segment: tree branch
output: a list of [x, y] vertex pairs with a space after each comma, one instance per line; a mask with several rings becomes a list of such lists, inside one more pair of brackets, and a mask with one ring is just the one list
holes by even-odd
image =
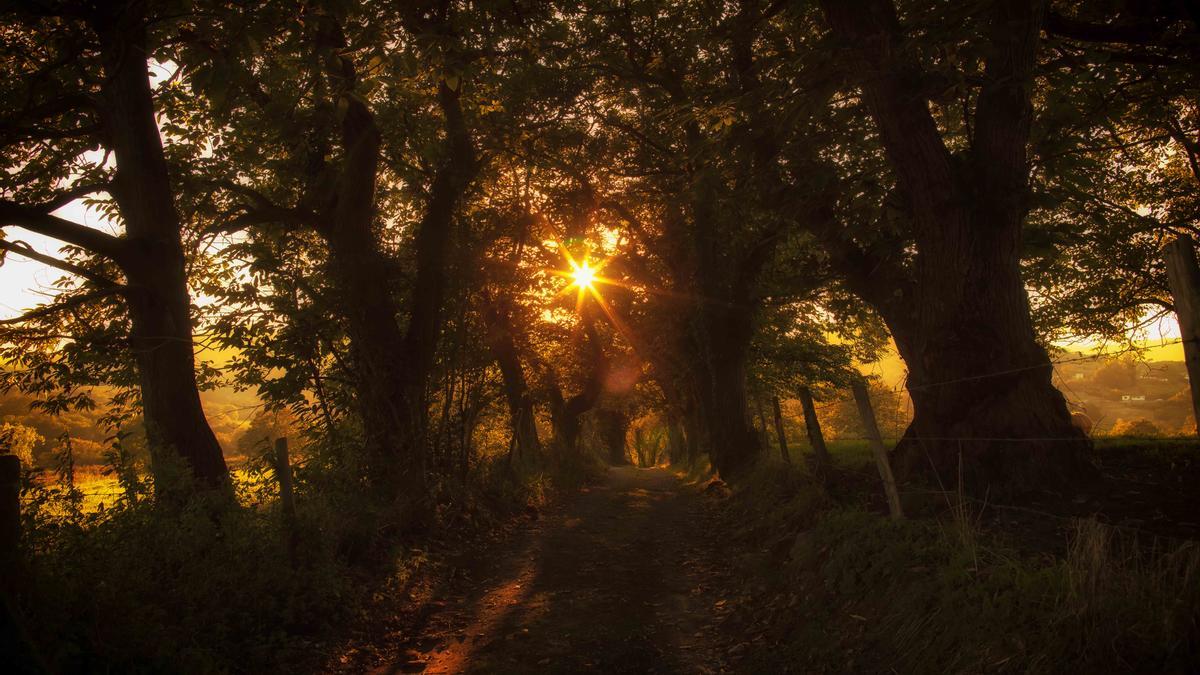
[[111, 188], [111, 184], [107, 182], [90, 183], [74, 185], [55, 194], [53, 198], [39, 206], [38, 210], [50, 213], [76, 200], [98, 192], [107, 191]]
[[1047, 13], [1044, 25], [1047, 33], [1059, 37], [1088, 42], [1115, 43], [1138, 45], [1155, 45], [1165, 31], [1165, 25], [1154, 23], [1146, 23], [1122, 26], [1118, 25], [1091, 23], [1068, 17], [1054, 10]]
[[60, 270], [89, 280], [103, 287], [124, 290], [124, 286], [106, 277], [74, 264], [38, 252], [23, 241], [11, 241], [0, 239], [0, 251], [11, 252], [50, 266]]
[[924, 98], [916, 94], [925, 73], [904, 43], [897, 11], [892, 0], [822, 0], [821, 4], [828, 23], [844, 49], [851, 55], [865, 102], [875, 121], [885, 148], [900, 181], [912, 198], [914, 208], [924, 216], [923, 221], [934, 222], [943, 215], [946, 203], [955, 190], [958, 172]]
[[53, 315], [63, 311], [70, 310], [95, 300], [122, 292], [126, 287], [117, 285], [116, 287], [102, 288], [90, 292], [72, 296], [66, 300], [52, 304], [42, 306], [16, 317], [0, 320], [0, 326], [19, 324]]
[[123, 240], [108, 234], [50, 214], [44, 206], [35, 208], [7, 200], [0, 200], [0, 228], [7, 226], [17, 226], [35, 233], [44, 235], [107, 257], [120, 263], [125, 256], [126, 246]]

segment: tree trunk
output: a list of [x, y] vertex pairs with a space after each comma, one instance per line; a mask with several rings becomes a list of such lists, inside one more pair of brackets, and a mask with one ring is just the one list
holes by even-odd
[[362, 103], [350, 97], [342, 122], [343, 166], [339, 177], [337, 206], [316, 228], [329, 248], [328, 270], [334, 284], [349, 340], [358, 410], [362, 421], [371, 482], [381, 489], [396, 490], [413, 498], [424, 494], [425, 458], [421, 447], [414, 443], [415, 430], [404, 404], [408, 380], [396, 351], [405, 339], [397, 319], [398, 307], [391, 293], [392, 272], [374, 234], [375, 189], [381, 137], [370, 112]]
[[1181, 336], [1192, 401], [1194, 427], [1200, 436], [1200, 267], [1197, 262], [1193, 239], [1187, 235], [1181, 235], [1163, 247], [1163, 253]]
[[698, 418], [700, 414], [694, 409], [687, 411], [683, 418], [685, 448], [687, 465], [695, 467], [700, 461], [705, 452], [701, 438], [702, 434], [702, 426]]
[[727, 480], [734, 480], [752, 465], [762, 448], [761, 438], [751, 423], [746, 386], [746, 367], [753, 330], [752, 321], [748, 310], [704, 307], [698, 310], [699, 330], [693, 331], [689, 347], [697, 356], [691, 360], [694, 397], [697, 405], [699, 441], [701, 449], [708, 454], [715, 469]]
[[1014, 260], [1007, 284], [976, 285], [979, 294], [947, 299], [937, 285], [924, 290], [935, 297], [926, 302], [953, 302], [964, 321], [925, 315], [911, 349], [925, 366], [909, 372], [908, 389], [913, 401], [914, 417], [902, 443], [895, 450], [900, 476], [931, 471], [943, 481], [953, 482], [962, 451], [964, 482], [976, 489], [994, 483], [1016, 488], [1067, 485], [1092, 472], [1086, 457], [1089, 446], [1083, 433], [1071, 423], [1064, 396], [1051, 384], [1052, 366], [1045, 351], [1036, 343], [1028, 313], [1024, 288], [1012, 281], [1017, 275]]
[[195, 481], [204, 488], [227, 487], [228, 471], [220, 447], [204, 415], [196, 380], [189, 298], [179, 215], [175, 207], [169, 173], [155, 117], [146, 61], [148, 53], [144, 18], [132, 8], [127, 8], [97, 22], [105, 75], [101, 88], [105, 129], [117, 165], [111, 190], [125, 224], [127, 242], [119, 263], [129, 282], [128, 303], [132, 328], [131, 345], [138, 368], [148, 442], [154, 451], [156, 479], [164, 479], [162, 460], [175, 454], [186, 462]]
[[757, 428], [760, 438], [760, 444], [766, 447], [767, 443], [767, 421], [765, 405], [762, 397], [755, 397], [755, 402], [757, 421]]
[[798, 391], [805, 419], [806, 432], [813, 450], [813, 467], [820, 478], [828, 475], [832, 464], [815, 409], [814, 401], [808, 386], [801, 386]]
[[509, 459], [513, 462], [527, 462], [540, 456], [541, 450], [536, 428], [533, 400], [528, 387], [514, 337], [512, 323], [507, 307], [489, 303], [483, 312], [488, 334], [488, 345], [501, 372], [504, 391], [509, 410], [513, 452]]
[[619, 410], [608, 408], [601, 408], [595, 412], [596, 423], [602, 443], [607, 452], [609, 463], [614, 466], [623, 466], [629, 463], [626, 444], [626, 437], [629, 424], [628, 418]]
[[679, 416], [669, 414], [667, 420], [667, 438], [668, 458], [672, 465], [684, 462], [687, 458], [687, 448], [681, 423]]
[[779, 397], [774, 395], [772, 399], [774, 418], [774, 424], [782, 459], [788, 463], [792, 463], [789, 452]]
[[961, 449], [965, 482], [979, 492], [994, 484], [1014, 489], [1063, 485], [1089, 473], [1087, 438], [1071, 424], [1064, 398], [1050, 383], [1052, 368], [1046, 352], [1036, 342], [1026, 291], [1020, 275], [1020, 238], [1027, 207], [1029, 169], [1026, 154], [1030, 123], [1033, 67], [1045, 3], [1038, 0], [997, 0], [989, 5], [988, 53], [975, 110], [975, 129], [970, 150], [962, 156], [951, 155], [923, 98], [913, 95], [913, 83], [923, 76], [918, 63], [902, 45], [905, 35], [890, 0], [824, 1], [828, 22], [856, 58], [864, 100], [873, 117], [912, 214], [912, 232], [916, 247], [910, 315], [894, 321], [895, 336], [910, 367], [909, 388], [914, 404], [914, 420], [897, 453], [898, 465], [908, 470], [931, 467], [939, 476], [955, 470]]
[[477, 170], [471, 142], [462, 118], [457, 91], [440, 84], [439, 97], [447, 129], [447, 157], [437, 171], [423, 220], [418, 224], [416, 243], [417, 271], [407, 331], [401, 331], [390, 284], [393, 274], [374, 233], [376, 180], [381, 138], [371, 112], [358, 98], [346, 97], [342, 123], [342, 143], [345, 154], [335, 209], [318, 228], [330, 248], [330, 273], [339, 291], [339, 303], [346, 319], [355, 367], [356, 386], [369, 457], [373, 458], [371, 477], [376, 484], [411, 500], [423, 498], [426, 490], [427, 452], [425, 433], [427, 424], [426, 392], [441, 329], [452, 220], [458, 201]]
[[581, 417], [596, 406], [600, 398], [609, 367], [603, 345], [595, 328], [595, 319], [589, 306], [585, 305], [581, 313], [581, 325], [586, 337], [588, 368], [587, 379], [579, 393], [565, 400], [557, 382], [552, 381], [550, 389], [551, 405], [551, 419], [556, 445], [569, 456], [574, 456], [579, 452], [578, 442], [582, 428]]
[[416, 240], [417, 272], [411, 297], [408, 327], [402, 345], [402, 366], [405, 377], [403, 403], [410, 435], [409, 441], [417, 453], [423, 450], [426, 419], [426, 387], [433, 368], [442, 324], [454, 219], [458, 204], [478, 171], [473, 142], [464, 121], [460, 100], [461, 82], [453, 89], [443, 81], [438, 84], [438, 102], [444, 118], [446, 134], [443, 144], [446, 153], [434, 177], [424, 215], [417, 227]]

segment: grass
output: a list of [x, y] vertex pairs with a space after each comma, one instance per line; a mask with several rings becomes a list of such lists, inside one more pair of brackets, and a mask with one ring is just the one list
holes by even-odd
[[127, 499], [114, 478], [93, 472], [75, 471], [75, 493], [56, 482], [32, 481], [23, 495], [23, 563], [11, 608], [24, 640], [0, 640], [12, 672], [136, 672], [305, 672], [319, 669], [382, 594], [407, 599], [407, 588], [437, 563], [431, 551], [449, 549], [480, 536], [586, 478], [589, 468], [549, 465], [516, 476], [503, 460], [481, 461], [466, 485], [447, 486], [435, 507], [435, 528], [418, 536], [406, 533], [389, 501], [372, 499], [353, 474], [314, 458], [295, 467], [296, 515], [294, 528], [287, 530], [279, 506], [272, 472], [251, 463], [234, 472], [237, 504], [201, 498], [183, 505], [157, 504], [151, 499]]
[[[997, 529], [981, 518], [983, 506], [951, 496], [938, 508], [927, 509], [918, 517], [898, 522], [865, 508], [868, 498], [836, 489], [834, 498], [815, 485], [804, 466], [769, 461], [740, 484], [723, 509], [729, 529], [737, 534], [729, 549], [748, 551], [740, 561], [747, 585], [767, 581], [753, 604], [773, 646], [759, 650], [742, 667], [748, 672], [994, 672], [1031, 673], [1076, 672], [1193, 672], [1200, 659], [1200, 547], [1193, 541], [1153, 539], [1086, 519], [1075, 520], [1060, 555], [1025, 546], [1020, 536]], [[849, 473], [869, 474], [873, 460], [864, 442], [840, 441], [829, 444], [836, 464]], [[1176, 447], [1130, 448], [1128, 443], [1105, 442], [1100, 453], [1144, 453], [1170, 461]]]

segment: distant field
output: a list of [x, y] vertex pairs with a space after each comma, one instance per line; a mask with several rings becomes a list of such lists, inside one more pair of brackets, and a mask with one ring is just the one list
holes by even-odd
[[[112, 505], [122, 496], [122, 489], [116, 477], [105, 473], [102, 467], [96, 466], [88, 466], [76, 469], [75, 481], [77, 487], [83, 494], [83, 501], [82, 510], [86, 513], [90, 513]], [[234, 467], [232, 472], [235, 483], [242, 484], [252, 483], [256, 478], [246, 467]], [[57, 481], [51, 476], [44, 484], [53, 486]]]

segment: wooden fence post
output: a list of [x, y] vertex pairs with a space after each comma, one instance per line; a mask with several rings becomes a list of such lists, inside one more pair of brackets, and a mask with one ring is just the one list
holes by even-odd
[[767, 428], [766, 412], [764, 406], [762, 397], [755, 396], [754, 399], [757, 410], [758, 426], [757, 430], [760, 444], [764, 447], [769, 447], [769, 438]]
[[288, 441], [286, 437], [277, 438], [274, 445], [274, 460], [276, 472], [276, 476], [280, 486], [280, 501], [287, 551], [290, 564], [295, 566], [297, 559], [297, 534], [295, 526], [295, 504], [291, 468], [289, 454]]
[[857, 407], [868, 438], [871, 444], [879, 473], [883, 482], [889, 505], [889, 509], [892, 519], [898, 519], [903, 518], [901, 505], [898, 490], [876, 420], [865, 382], [856, 378], [852, 383], [852, 388]]
[[1186, 368], [1189, 380], [1196, 431], [1200, 435], [1200, 276], [1192, 237], [1188, 235], [1181, 235], [1163, 247], [1162, 251], [1182, 339]]
[[781, 455], [784, 461], [790, 464], [791, 462], [781, 410], [780, 399], [776, 394], [772, 399], [774, 418], [774, 424], [780, 448]]
[[10, 585], [17, 575], [20, 557], [21, 524], [20, 519], [20, 488], [21, 468], [20, 459], [14, 454], [1, 454], [0, 459], [0, 560], [0, 575], [4, 576], [0, 583], [6, 587]]
[[290, 527], [294, 518], [295, 512], [291, 467], [289, 457], [288, 441], [286, 437], [277, 438], [274, 445], [276, 474], [280, 487], [280, 499], [282, 511], [286, 524]]
[[831, 467], [831, 459], [827, 449], [816, 413], [813, 399], [810, 389], [806, 386], [800, 386], [797, 392], [802, 405], [805, 421], [807, 435], [813, 448], [816, 472], [822, 478], [828, 475]]

